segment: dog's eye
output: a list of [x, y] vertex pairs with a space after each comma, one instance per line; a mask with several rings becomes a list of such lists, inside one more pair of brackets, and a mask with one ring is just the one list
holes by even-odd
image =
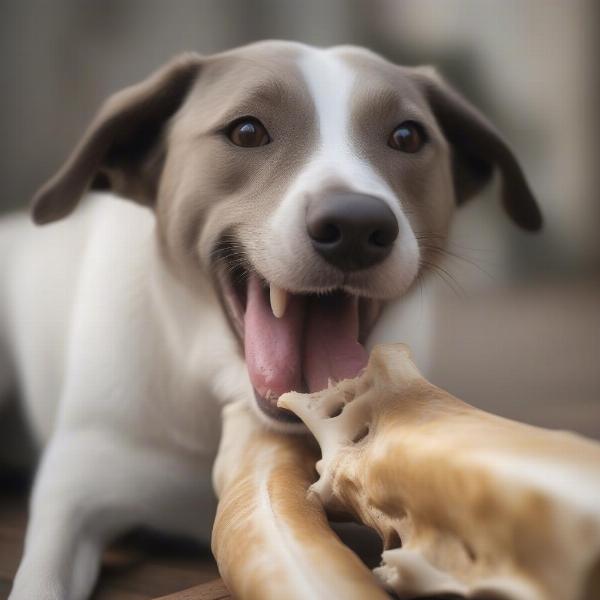
[[250, 117], [245, 117], [234, 122], [230, 127], [228, 131], [228, 136], [231, 142], [237, 146], [244, 147], [254, 147], [263, 146], [270, 143], [271, 139], [266, 129], [261, 122], [254, 118]]
[[426, 140], [426, 136], [423, 127], [418, 123], [414, 121], [405, 121], [395, 128], [392, 132], [388, 140], [388, 145], [393, 149], [408, 153], [416, 153], [422, 148]]

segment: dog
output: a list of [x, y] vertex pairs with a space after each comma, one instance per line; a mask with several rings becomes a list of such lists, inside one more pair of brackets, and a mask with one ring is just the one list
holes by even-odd
[[65, 165], [36, 195], [31, 210], [35, 228], [24, 215], [8, 216], [0, 224], [0, 401], [18, 388], [29, 425], [42, 451], [34, 483], [24, 552], [10, 596], [11, 600], [87, 599], [98, 575], [102, 549], [112, 538], [137, 525], [208, 541], [215, 507], [210, 470], [219, 443], [221, 406], [244, 397], [268, 426], [292, 432], [299, 428], [290, 413], [276, 407], [277, 396], [289, 390], [314, 391], [335, 380], [356, 375], [367, 361], [364, 345], [386, 302], [406, 295], [443, 244], [455, 208], [473, 196], [499, 171], [504, 209], [516, 224], [531, 232], [541, 227], [541, 214], [515, 156], [488, 120], [428, 67], [410, 68], [395, 65], [367, 50], [350, 46], [321, 49], [290, 42], [267, 41], [209, 56], [182, 54], [141, 83], [109, 97]]

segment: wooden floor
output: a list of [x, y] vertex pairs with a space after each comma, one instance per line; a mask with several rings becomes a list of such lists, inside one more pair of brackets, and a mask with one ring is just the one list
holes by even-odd
[[431, 378], [436, 384], [479, 408], [505, 417], [548, 428], [570, 430], [600, 441], [600, 280], [567, 285], [552, 284], [505, 289], [495, 289], [490, 292], [460, 298], [449, 293], [435, 316], [436, 348]]
[[[98, 588], [92, 600], [147, 600], [167, 596], [173, 600], [223, 600], [231, 598], [218, 578], [217, 567], [208, 549], [182, 542], [176, 542], [148, 534], [140, 533], [129, 537], [113, 547], [106, 554]], [[27, 484], [23, 477], [5, 473], [0, 476], [0, 600], [6, 599], [21, 556], [27, 515]], [[193, 587], [189, 592], [178, 593]]]

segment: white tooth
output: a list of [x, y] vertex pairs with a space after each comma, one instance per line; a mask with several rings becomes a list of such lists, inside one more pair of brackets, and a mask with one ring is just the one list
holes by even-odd
[[284, 316], [287, 304], [288, 296], [287, 291], [272, 284], [270, 286], [270, 301], [273, 314], [277, 318], [281, 318]]

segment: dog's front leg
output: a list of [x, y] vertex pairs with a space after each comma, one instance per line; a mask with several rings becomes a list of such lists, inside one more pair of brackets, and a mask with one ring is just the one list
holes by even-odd
[[208, 540], [214, 510], [210, 481], [201, 477], [202, 471], [196, 461], [187, 461], [180, 456], [133, 443], [112, 432], [87, 428], [83, 430], [58, 431], [45, 452], [34, 487], [24, 553], [9, 600], [82, 600], [89, 597], [98, 574], [102, 550], [107, 542], [125, 530], [138, 525], [148, 525], [164, 530]]

